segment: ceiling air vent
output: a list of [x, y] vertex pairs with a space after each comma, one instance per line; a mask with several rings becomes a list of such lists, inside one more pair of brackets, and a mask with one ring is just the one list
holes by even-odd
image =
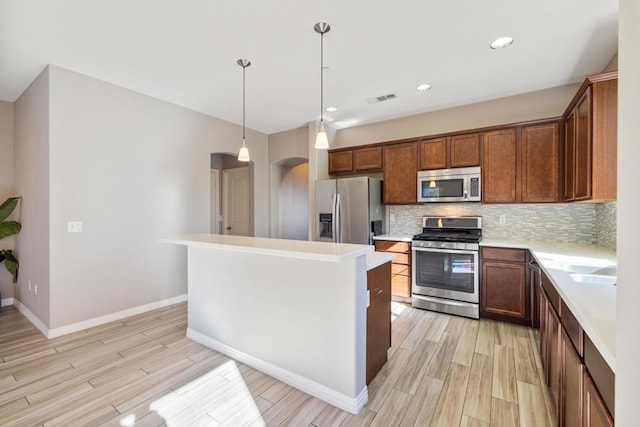
[[367, 98], [366, 101], [371, 104], [379, 103], [380, 102], [392, 100], [397, 98], [397, 95], [393, 93], [385, 95], [369, 98]]

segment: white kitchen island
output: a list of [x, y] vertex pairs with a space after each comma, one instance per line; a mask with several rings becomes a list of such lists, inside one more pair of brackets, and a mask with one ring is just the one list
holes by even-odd
[[368, 399], [365, 381], [366, 350], [367, 254], [374, 251], [372, 246], [204, 234], [195, 234], [162, 241], [188, 246], [188, 337], [351, 413], [358, 413]]

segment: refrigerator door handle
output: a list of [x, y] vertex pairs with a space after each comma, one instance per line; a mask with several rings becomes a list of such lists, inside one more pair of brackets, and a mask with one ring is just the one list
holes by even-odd
[[337, 227], [337, 194], [333, 193], [332, 208], [332, 238], [334, 242], [337, 242], [337, 233], [336, 235]]
[[337, 225], [336, 226], [336, 237], [335, 242], [338, 243], [342, 243], [342, 224], [341, 215], [342, 217], [341, 209], [340, 194], [338, 193], [336, 197], [336, 210], [335, 221]]

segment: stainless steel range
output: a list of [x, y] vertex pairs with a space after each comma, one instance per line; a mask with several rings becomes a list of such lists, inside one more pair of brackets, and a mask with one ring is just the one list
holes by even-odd
[[423, 232], [413, 236], [412, 247], [412, 303], [413, 307], [479, 319], [479, 244], [482, 235], [481, 224], [481, 217], [423, 217]]

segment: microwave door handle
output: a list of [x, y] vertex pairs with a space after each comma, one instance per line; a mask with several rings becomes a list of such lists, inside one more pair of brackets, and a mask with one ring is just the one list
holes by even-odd
[[468, 200], [469, 181], [468, 179], [464, 179], [463, 182], [463, 196], [464, 200]]

